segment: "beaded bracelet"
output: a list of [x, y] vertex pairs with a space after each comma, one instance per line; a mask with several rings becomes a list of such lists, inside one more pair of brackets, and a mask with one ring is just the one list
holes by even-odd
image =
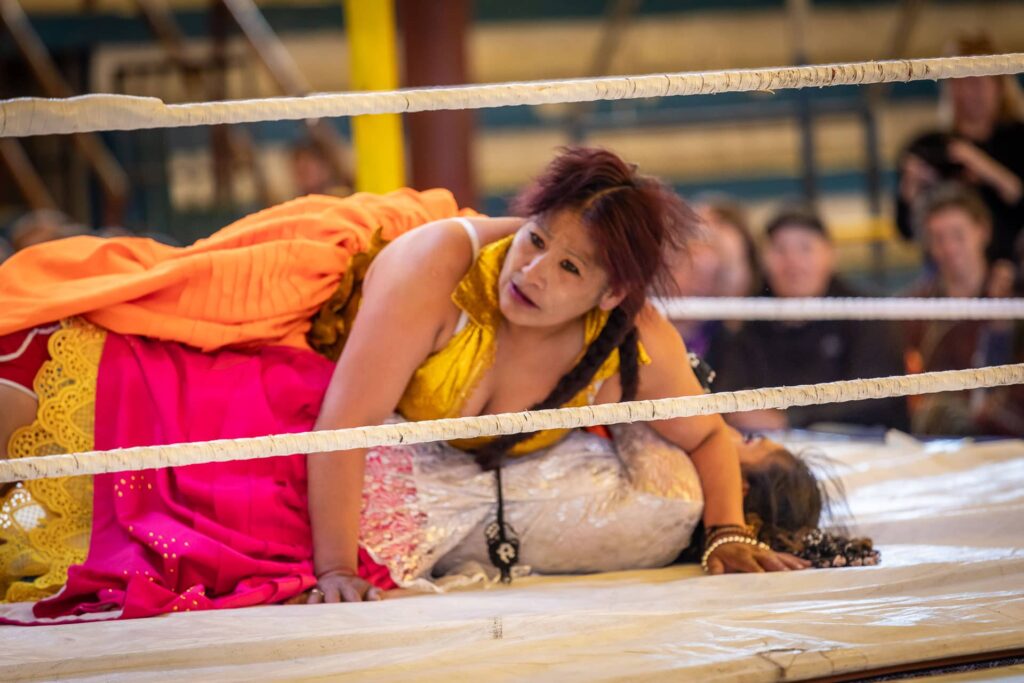
[[731, 524], [733, 525], [723, 525], [711, 526], [706, 529], [704, 545], [706, 548], [718, 538], [727, 535], [740, 535], [752, 537], [757, 536], [751, 526]]
[[707, 547], [702, 556], [701, 561], [701, 567], [706, 574], [709, 570], [707, 562], [713, 552], [723, 545], [731, 543], [740, 543], [754, 546], [764, 550], [771, 550], [768, 545], [749, 536], [737, 535], [731, 535], [718, 538]]

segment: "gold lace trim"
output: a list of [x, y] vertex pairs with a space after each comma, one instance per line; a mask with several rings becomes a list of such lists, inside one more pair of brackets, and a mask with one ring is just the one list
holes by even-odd
[[[86, 560], [92, 520], [92, 477], [77, 477], [36, 480], [19, 483], [0, 502], [0, 598], [9, 602], [35, 601], [56, 593], [66, 583], [68, 567]], [[62, 321], [62, 328], [52, 335], [49, 341], [50, 360], [43, 364], [34, 381], [34, 389], [40, 399], [36, 420], [30, 425], [19, 429], [12, 435], [8, 450], [11, 458], [93, 450], [95, 399], [98, 370], [106, 334], [103, 330], [78, 319]]]

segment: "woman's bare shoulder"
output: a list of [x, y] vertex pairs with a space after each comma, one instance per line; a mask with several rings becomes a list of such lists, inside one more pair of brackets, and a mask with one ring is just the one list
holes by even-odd
[[[464, 226], [456, 219], [444, 219], [430, 223], [401, 235], [386, 247], [376, 259], [371, 270], [377, 278], [383, 277], [382, 272], [388, 273], [388, 277], [413, 278], [431, 277], [438, 283], [454, 284], [468, 271], [473, 261], [473, 242]], [[481, 246], [497, 240], [515, 231], [522, 222], [520, 218], [471, 218], [470, 220]]]
[[685, 345], [678, 331], [672, 323], [666, 318], [664, 314], [648, 302], [637, 316], [636, 325], [640, 340], [655, 366], [660, 361], [676, 362], [685, 355]]
[[[433, 310], [439, 313], [450, 308], [452, 293], [473, 263], [473, 244], [465, 227], [452, 218], [431, 222], [403, 234], [382, 250], [374, 260], [362, 289], [365, 299], [381, 297], [389, 299], [393, 305], [406, 305], [420, 309], [424, 316], [429, 316]], [[474, 218], [472, 222], [482, 245], [495, 240], [500, 233], [510, 234], [522, 219]]]

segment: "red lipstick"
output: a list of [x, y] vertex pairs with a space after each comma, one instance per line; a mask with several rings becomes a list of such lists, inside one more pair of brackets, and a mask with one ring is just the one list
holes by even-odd
[[519, 303], [534, 308], [540, 308], [528, 297], [511, 281], [509, 284], [509, 291], [513, 299]]

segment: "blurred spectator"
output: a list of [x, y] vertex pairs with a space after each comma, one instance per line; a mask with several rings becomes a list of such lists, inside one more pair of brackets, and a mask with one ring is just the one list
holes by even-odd
[[[961, 184], [947, 183], [936, 187], [923, 197], [916, 208], [915, 216], [918, 228], [935, 269], [910, 288], [907, 295], [923, 297], [1005, 297], [1013, 295], [1015, 274], [1013, 265], [1005, 260], [989, 266], [985, 255], [992, 229], [992, 220], [986, 205], [975, 192]], [[906, 363], [909, 372], [955, 370], [1001, 364], [1011, 361], [1013, 341], [1013, 322], [967, 320], [963, 321], [910, 321], [905, 324], [907, 344]], [[988, 431], [979, 428], [978, 420], [988, 393], [985, 389], [917, 396], [911, 402], [914, 432], [936, 434], [973, 434]]]
[[757, 264], [757, 249], [744, 208], [736, 201], [724, 196], [712, 196], [696, 202], [696, 210], [709, 227], [713, 244], [719, 256], [719, 267], [714, 285], [715, 295], [733, 297], [750, 296], [758, 292], [760, 285], [760, 276]]
[[323, 149], [312, 141], [306, 140], [294, 145], [291, 153], [292, 169], [295, 185], [296, 196], [302, 196], [313, 194], [323, 194], [341, 196], [345, 196], [350, 193], [349, 188], [345, 187], [332, 168], [332, 166]]
[[133, 232], [122, 226], [116, 225], [111, 226], [106, 226], [97, 230], [95, 234], [100, 237], [106, 238], [129, 237], [133, 237], [137, 236]]
[[[943, 82], [944, 96], [947, 101], [949, 124], [944, 129], [925, 133], [911, 142], [900, 158], [897, 206], [897, 226], [905, 238], [914, 238], [912, 206], [927, 190], [944, 181], [955, 180], [972, 186], [979, 194], [992, 215], [993, 232], [987, 253], [989, 260], [1012, 259], [1014, 242], [1024, 223], [1024, 188], [1024, 134], [1019, 87], [1012, 76], [951, 79]], [[951, 52], [957, 55], [993, 54], [999, 52], [987, 37], [981, 35], [957, 39]]]
[[122, 226], [115, 225], [100, 228], [95, 233], [98, 237], [109, 238], [136, 237], [152, 239], [165, 245], [178, 247], [182, 245], [180, 241], [174, 237], [166, 233], [152, 230], [148, 230], [138, 233], [132, 231]]
[[[983, 391], [981, 399], [977, 402], [979, 406], [974, 414], [974, 426], [978, 434], [1024, 437], [1024, 384], [1016, 384], [1011, 386], [993, 388]], [[1024, 363], [1024, 322], [1017, 321], [1013, 324], [1011, 357], [1009, 362]]]
[[15, 251], [19, 251], [35, 244], [67, 237], [84, 234], [88, 232], [83, 226], [73, 223], [67, 215], [57, 210], [44, 209], [30, 212], [17, 219], [11, 226], [8, 232], [10, 241]]
[[[903, 370], [898, 341], [898, 330], [887, 321], [746, 321], [735, 336], [717, 352], [715, 391], [724, 391], [785, 385], [805, 384], [902, 374]], [[858, 295], [835, 275], [835, 250], [824, 224], [814, 212], [802, 207], [791, 207], [783, 210], [768, 222], [761, 254], [768, 296], [785, 297], [845, 297]], [[823, 423], [842, 423], [905, 429], [908, 424], [905, 400], [899, 398], [789, 408], [785, 410], [764, 410], [728, 415], [727, 420], [743, 430], [800, 428]]]
[[[687, 254], [680, 259], [673, 271], [680, 296], [723, 297], [749, 296], [754, 294], [759, 280], [756, 263], [756, 246], [749, 230], [745, 212], [739, 204], [725, 197], [714, 196], [695, 200], [695, 209], [703, 221], [703, 234], [689, 244]], [[739, 328], [736, 322], [676, 320], [676, 326], [690, 350], [702, 357], [710, 357], [721, 343], [722, 338]]]
[[0, 263], [2, 263], [9, 257], [13, 254], [13, 248], [9, 242], [1, 236], [0, 238]]
[[679, 296], [700, 297], [715, 296], [718, 274], [721, 266], [719, 254], [710, 227], [706, 224], [701, 224], [697, 235], [687, 242], [685, 251], [675, 256], [672, 269], [674, 281]]
[[148, 238], [168, 246], [179, 247], [185, 246], [180, 240], [166, 233], [157, 231], [146, 231], [139, 234], [138, 237]]
[[[988, 389], [976, 418], [976, 424], [980, 433], [1018, 437], [1024, 437], [1024, 383]], [[1024, 321], [1017, 320], [1013, 323], [1012, 344], [1009, 363], [1024, 363]], [[1017, 277], [1012, 296], [1024, 296], [1024, 231], [1018, 237], [1015, 252]]]

